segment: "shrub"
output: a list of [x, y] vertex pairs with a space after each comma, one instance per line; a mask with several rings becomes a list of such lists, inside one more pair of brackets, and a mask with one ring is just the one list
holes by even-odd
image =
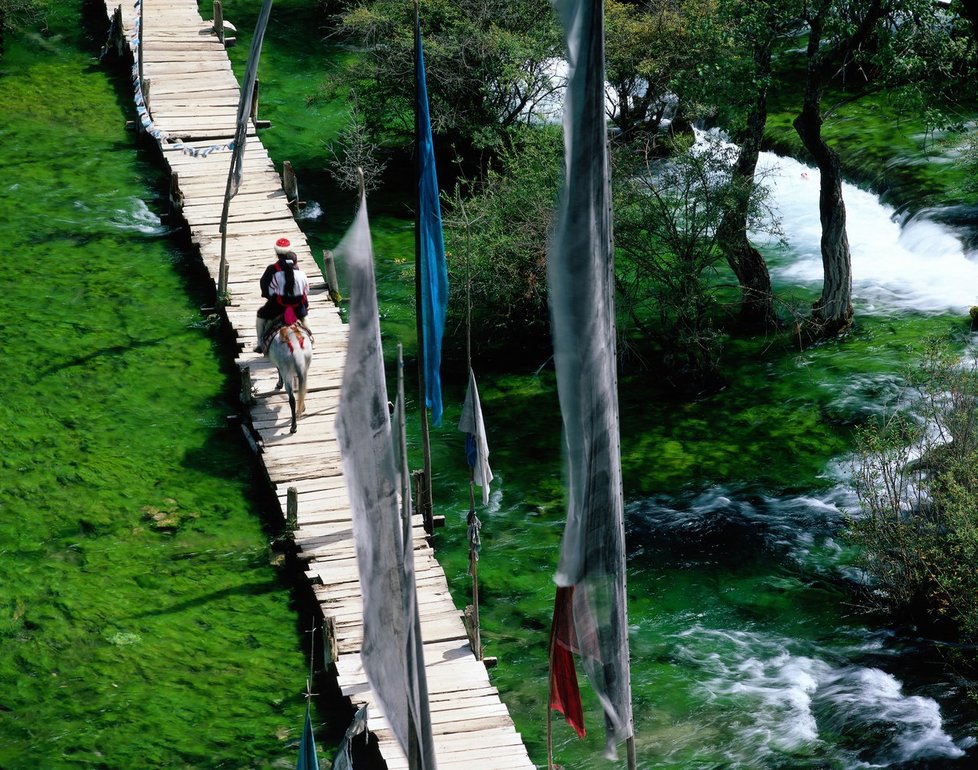
[[858, 449], [854, 477], [862, 514], [850, 523], [848, 535], [861, 549], [861, 563], [871, 581], [863, 597], [869, 609], [898, 614], [906, 620], [974, 638], [978, 632], [978, 514], [978, 365], [973, 357], [963, 366], [947, 345], [930, 340], [907, 386], [914, 398], [910, 405], [857, 432]]

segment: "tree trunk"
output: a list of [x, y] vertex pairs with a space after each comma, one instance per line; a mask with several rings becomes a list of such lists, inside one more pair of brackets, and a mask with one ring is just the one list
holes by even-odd
[[819, 202], [821, 228], [821, 251], [824, 274], [823, 290], [819, 300], [813, 304], [813, 313], [803, 328], [803, 341], [814, 341], [834, 336], [851, 327], [853, 313], [852, 293], [851, 258], [846, 230], [846, 212], [842, 192], [842, 178], [839, 157], [827, 144], [821, 135], [822, 119], [820, 108], [823, 89], [821, 63], [817, 58], [821, 35], [820, 25], [812, 24], [809, 42], [809, 53], [803, 110], [794, 121], [794, 126], [806, 148], [813, 157], [821, 175]]
[[[725, 211], [718, 232], [718, 241], [728, 263], [738, 279], [741, 291], [741, 318], [748, 327], [774, 329], [779, 323], [774, 309], [770, 275], [763, 256], [749, 241], [747, 233], [750, 191], [755, 183], [754, 179], [767, 116], [766, 99], [767, 85], [760, 85], [747, 119], [747, 129], [741, 143], [741, 150], [732, 172], [735, 185], [742, 192], [735, 197], [735, 203]], [[754, 56], [759, 82], [766, 83], [771, 67], [771, 45], [758, 44]]]

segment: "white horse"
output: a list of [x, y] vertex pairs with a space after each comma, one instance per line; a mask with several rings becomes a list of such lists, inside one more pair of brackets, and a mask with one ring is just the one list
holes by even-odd
[[274, 331], [266, 347], [268, 357], [276, 366], [279, 378], [275, 389], [279, 391], [284, 385], [288, 394], [291, 413], [291, 426], [290, 433], [295, 433], [297, 428], [297, 417], [303, 414], [305, 407], [305, 400], [307, 385], [307, 374], [312, 361], [313, 354], [311, 337], [300, 323], [280, 327]]

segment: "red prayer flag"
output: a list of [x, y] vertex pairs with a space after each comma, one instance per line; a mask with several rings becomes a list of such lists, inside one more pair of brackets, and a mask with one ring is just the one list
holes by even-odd
[[551, 632], [549, 653], [550, 663], [550, 692], [549, 707], [564, 715], [566, 721], [577, 733], [582, 740], [585, 736], [585, 731], [582, 702], [578, 685], [574, 656], [574, 652], [578, 647], [573, 615], [573, 598], [574, 586], [568, 587], [557, 587]]

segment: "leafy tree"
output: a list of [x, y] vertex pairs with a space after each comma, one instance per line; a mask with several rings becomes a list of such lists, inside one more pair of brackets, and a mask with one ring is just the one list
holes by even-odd
[[549, 317], [546, 269], [547, 247], [563, 173], [563, 138], [558, 126], [542, 126], [522, 128], [514, 132], [512, 145], [502, 150], [497, 167], [490, 169], [481, 182], [457, 189], [454, 198], [445, 199], [446, 255], [451, 291], [449, 299], [449, 329], [463, 329], [470, 305], [475, 347], [483, 353], [521, 348], [532, 353], [545, 349], [549, 343]]
[[[449, 141], [458, 143], [461, 150], [501, 147], [510, 128], [528, 121], [530, 113], [555, 92], [552, 62], [562, 55], [562, 43], [550, 4], [547, 0], [425, 0], [420, 5], [427, 82], [433, 132]], [[414, 77], [414, 5], [400, 0], [347, 0], [339, 17], [339, 33], [362, 43], [365, 55], [341, 75], [344, 82], [353, 82], [369, 125], [377, 132], [393, 130], [397, 141], [407, 141], [413, 134]]]
[[8, 34], [26, 27], [42, 18], [46, 5], [45, 0], [0, 0], [0, 58], [5, 53], [5, 41]]
[[331, 157], [329, 163], [330, 169], [339, 187], [357, 191], [362, 183], [367, 193], [376, 189], [381, 185], [381, 177], [386, 167], [386, 160], [381, 159], [379, 148], [372, 142], [356, 98], [351, 96], [349, 121], [341, 130], [337, 139], [326, 144], [326, 148]]
[[[786, 39], [795, 35], [799, 26], [797, 3], [780, 0], [728, 0], [719, 7], [720, 23], [728, 30], [730, 55], [722, 78], [709, 81], [708, 85], [715, 90], [714, 97], [726, 100], [725, 114], [729, 122], [729, 131], [741, 147], [731, 172], [738, 180], [738, 189], [749, 191], [754, 179], [767, 121], [767, 96], [772, 83], [772, 62], [775, 49]], [[750, 215], [749, 196], [732, 196], [719, 226], [718, 241], [728, 263], [738, 280], [741, 290], [741, 318], [749, 327], [773, 328], [778, 325], [769, 271], [762, 255], [750, 242], [748, 235]]]
[[719, 3], [715, 0], [646, 0], [639, 2], [606, 0], [606, 74], [613, 106], [609, 118], [625, 140], [645, 141], [644, 137], [657, 138], [667, 119], [672, 119], [677, 111], [686, 123], [700, 117], [710, 108], [705, 107], [697, 87], [706, 72], [717, 73], [728, 42], [715, 23]]
[[676, 386], [696, 391], [717, 385], [722, 340], [713, 323], [717, 284], [717, 266], [724, 258], [718, 242], [720, 224], [733, 199], [744, 204], [751, 226], [760, 229], [766, 189], [729, 172], [736, 149], [717, 140], [693, 146], [687, 139], [668, 159], [656, 159], [649, 151], [639, 158], [636, 169], [634, 149], [617, 154], [615, 196], [615, 243], [618, 254], [616, 273], [621, 311], [629, 316], [635, 329], [662, 342], [670, 378]]
[[952, 3], [952, 7], [960, 14], [967, 19], [971, 26], [974, 38], [978, 41], [978, 0], [959, 0], [955, 3]]
[[[860, 79], [900, 69], [904, 64], [920, 60], [919, 46], [933, 40], [935, 31], [941, 28], [940, 7], [928, 0], [872, 0], [855, 4], [834, 0], [820, 0], [804, 6], [801, 14], [808, 31], [803, 103], [793, 125], [820, 172], [820, 217], [822, 229], [821, 248], [824, 271], [823, 289], [803, 330], [805, 339], [814, 340], [835, 335], [849, 328], [853, 317], [851, 259], [846, 229], [846, 211], [842, 193], [842, 171], [838, 154], [823, 137], [822, 128], [826, 115], [822, 109], [822, 100], [830, 80], [840, 75]], [[911, 67], [909, 73], [921, 70]]]
[[974, 638], [978, 635], [978, 574], [974, 567], [978, 554], [978, 401], [978, 370], [974, 358], [965, 367], [947, 345], [929, 340], [908, 385], [913, 410], [893, 411], [883, 420], [867, 426], [858, 433], [858, 454], [853, 473], [862, 513], [850, 523], [849, 536], [860, 548], [862, 565], [871, 579], [862, 599], [868, 608], [897, 615], [912, 623], [923, 623]]

